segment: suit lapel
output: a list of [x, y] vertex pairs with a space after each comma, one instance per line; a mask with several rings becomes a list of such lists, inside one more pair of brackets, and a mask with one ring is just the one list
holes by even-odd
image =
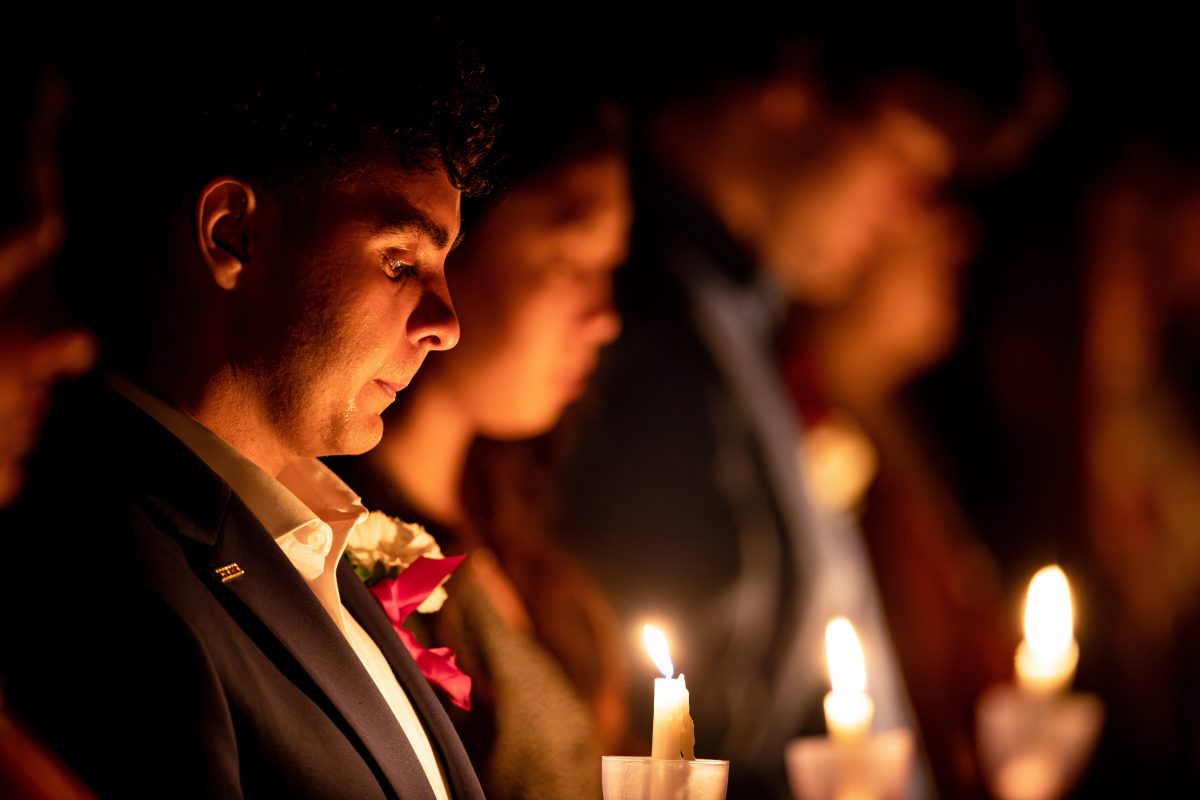
[[[125, 446], [137, 441], [139, 457], [130, 463], [143, 477], [147, 513], [159, 520], [161, 526], [201, 545], [195, 566], [224, 603], [232, 596], [269, 631], [322, 691], [356, 737], [364, 758], [375, 761], [375, 769], [390, 785], [391, 793], [405, 800], [435, 800], [427, 778], [400, 725], [349, 644], [287, 558], [243, 502], [192, 451], [150, 417], [123, 399], [106, 392], [101, 401], [109, 403]], [[221, 582], [239, 569], [242, 574]]]
[[452, 796], [465, 800], [477, 798], [481, 800], [484, 796], [476, 775], [458, 735], [428, 681], [419, 669], [395, 632], [375, 597], [368, 591], [349, 564], [343, 562], [338, 569], [338, 584], [343, 604], [379, 647], [422, 720], [444, 768]]
[[245, 574], [223, 585], [276, 637], [339, 711], [400, 797], [433, 799], [433, 793], [413, 749], [378, 689], [346, 640], [290, 562], [241, 501], [235, 498], [219, 533], [209, 565], [215, 580], [215, 570], [236, 563]]

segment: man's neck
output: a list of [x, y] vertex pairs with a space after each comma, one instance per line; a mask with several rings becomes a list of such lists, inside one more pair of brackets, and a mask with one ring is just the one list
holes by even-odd
[[286, 466], [300, 457], [290, 451], [273, 431], [258, 393], [242, 382], [235, 380], [229, 369], [224, 368], [201, 383], [191, 378], [173, 381], [168, 377], [134, 373], [129, 376], [134, 382], [195, 419], [271, 476], [277, 477]]

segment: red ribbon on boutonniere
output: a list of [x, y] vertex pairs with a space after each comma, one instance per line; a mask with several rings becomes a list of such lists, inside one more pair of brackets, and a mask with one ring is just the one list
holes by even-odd
[[411, 612], [431, 613], [439, 609], [447, 596], [441, 585], [461, 563], [465, 556], [444, 558], [436, 541], [421, 525], [400, 520], [378, 511], [372, 511], [357, 521], [348, 538], [345, 556], [359, 577], [378, 600], [397, 634], [427, 679], [446, 693], [455, 705], [466, 710], [470, 709], [471, 679], [458, 668], [450, 648], [424, 648], [403, 624]]
[[426, 648], [421, 645], [411, 631], [402, 626], [404, 621], [456, 569], [467, 556], [462, 555], [444, 558], [419, 557], [399, 574], [368, 586], [381, 605], [392, 626], [426, 678], [445, 692], [453, 704], [465, 710], [470, 710], [471, 678], [458, 668], [453, 651], [447, 647]]

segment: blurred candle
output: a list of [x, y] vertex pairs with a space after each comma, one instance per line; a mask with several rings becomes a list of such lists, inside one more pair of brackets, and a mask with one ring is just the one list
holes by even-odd
[[840, 742], [853, 742], [865, 738], [869, 731], [874, 713], [874, 703], [866, 691], [865, 659], [860, 643], [853, 627], [846, 617], [836, 617], [828, 623], [825, 634], [827, 662], [832, 690], [824, 697], [824, 706], [827, 728], [832, 738]]
[[644, 643], [652, 659], [664, 677], [655, 680], [654, 709], [651, 758], [694, 760], [694, 728], [690, 713], [690, 699], [683, 674], [674, 679], [674, 667], [669, 655], [668, 643], [663, 633], [651, 625], [644, 625], [643, 630]]
[[1072, 682], [1078, 659], [1078, 647], [1073, 637], [1073, 616], [1070, 592], [1066, 576], [1058, 566], [1048, 566], [1038, 571], [1031, 581], [1026, 602], [1024, 624], [1024, 639], [1019, 646], [1015, 658], [1015, 666], [1018, 682], [1023, 689], [1038, 693], [1051, 693], [1064, 689]]

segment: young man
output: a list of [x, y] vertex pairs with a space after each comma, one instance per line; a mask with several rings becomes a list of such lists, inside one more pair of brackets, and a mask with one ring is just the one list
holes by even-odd
[[[67, 403], [30, 471], [29, 491], [10, 524], [28, 532], [15, 547], [26, 570], [6, 588], [4, 670], [12, 703], [102, 796], [471, 798], [483, 795], [447, 717], [375, 601], [341, 559], [346, 538], [366, 513], [354, 493], [317, 462], [316, 456], [363, 452], [382, 436], [381, 412], [407, 384], [429, 351], [453, 347], [460, 333], [443, 276], [444, 258], [459, 236], [459, 194], [481, 188], [479, 166], [490, 144], [493, 99], [472, 67], [417, 20], [390, 20], [405, 37], [405, 58], [375, 47], [351, 58], [309, 53], [208, 53], [203, 68], [179, 72], [119, 114], [114, 137], [89, 128], [99, 142], [123, 149], [104, 160], [116, 169], [92, 182], [110, 194], [89, 220], [88, 248], [107, 247], [104, 258], [73, 258], [79, 268], [68, 283], [85, 298], [108, 349], [108, 378]], [[138, 52], [126, 83], [108, 76], [104, 86], [147, 85], [151, 59]]]

